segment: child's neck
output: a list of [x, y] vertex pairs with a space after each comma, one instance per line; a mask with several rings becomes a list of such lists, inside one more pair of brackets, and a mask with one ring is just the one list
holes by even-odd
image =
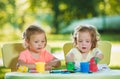
[[35, 58], [38, 59], [40, 57], [40, 53], [38, 52], [36, 52], [30, 51], [31, 55]]
[[37, 59], [40, 57], [39, 53], [32, 53], [32, 56]]
[[89, 53], [90, 52], [83, 52], [77, 48], [80, 52], [82, 56], [83, 59], [86, 59]]
[[87, 51], [86, 53], [80, 53], [82, 54], [82, 58], [85, 59], [86, 59], [88, 55]]

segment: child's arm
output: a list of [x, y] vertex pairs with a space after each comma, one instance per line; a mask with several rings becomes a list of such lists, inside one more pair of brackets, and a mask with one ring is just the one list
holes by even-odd
[[[28, 64], [21, 60], [18, 60], [18, 67], [21, 66], [25, 66], [31, 69], [35, 69], [36, 67], [36, 65], [34, 64]], [[52, 63], [55, 63], [52, 61], [48, 63], [45, 65], [45, 70], [52, 70], [53, 66], [52, 68]]]
[[94, 54], [94, 56], [90, 59], [91, 60], [89, 61], [94, 60], [96, 64], [100, 62], [99, 61], [103, 59], [104, 57], [101, 50], [97, 48], [93, 50]]
[[94, 59], [97, 65], [97, 63], [100, 63], [98, 62], [104, 58], [102, 57], [104, 57], [102, 53], [100, 53], [97, 51], [94, 57], [90, 59]]
[[97, 57], [101, 60], [102, 60], [104, 56], [103, 55], [102, 53], [98, 53], [98, 50], [95, 55], [95, 57]]
[[59, 59], [55, 58], [53, 58], [50, 62], [46, 63], [46, 68], [51, 67], [60, 67], [61, 65], [61, 63]]
[[66, 63], [69, 62], [74, 62], [74, 54], [72, 53], [68, 54], [66, 56]]
[[21, 60], [18, 60], [18, 66], [27, 66], [29, 68], [35, 68], [37, 66], [34, 64], [28, 64]]

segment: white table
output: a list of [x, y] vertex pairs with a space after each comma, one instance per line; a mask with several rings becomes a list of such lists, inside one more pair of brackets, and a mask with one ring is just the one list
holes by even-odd
[[120, 70], [111, 70], [107, 71], [101, 71], [94, 73], [72, 73], [68, 74], [56, 73], [43, 73], [45, 74], [41, 73], [28, 73], [14, 72], [10, 72], [5, 74], [5, 79], [120, 79]]

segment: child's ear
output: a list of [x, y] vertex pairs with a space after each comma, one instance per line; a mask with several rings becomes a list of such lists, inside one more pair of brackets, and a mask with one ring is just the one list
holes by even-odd
[[27, 48], [29, 45], [29, 40], [24, 40], [24, 46]]
[[78, 38], [74, 37], [74, 43], [77, 44], [77, 39]]

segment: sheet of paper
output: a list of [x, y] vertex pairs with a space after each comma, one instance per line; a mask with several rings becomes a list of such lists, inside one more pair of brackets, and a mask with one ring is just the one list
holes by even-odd
[[97, 67], [98, 65], [98, 70], [101, 71], [109, 71], [110, 69], [108, 65], [106, 64], [98, 64]]

